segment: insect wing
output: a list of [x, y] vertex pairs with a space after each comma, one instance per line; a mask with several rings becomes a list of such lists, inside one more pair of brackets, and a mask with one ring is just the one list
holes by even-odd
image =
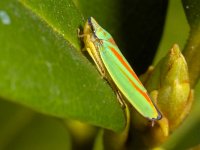
[[123, 56], [120, 51], [116, 45], [114, 45], [108, 41], [103, 40], [101, 45], [99, 48], [99, 52], [102, 60], [110, 76], [116, 85], [117, 87], [126, 98], [135, 108], [135, 109], [145, 117], [153, 120], [156, 119], [160, 118], [160, 115], [152, 102], [149, 97], [146, 90], [143, 86], [126, 60]]

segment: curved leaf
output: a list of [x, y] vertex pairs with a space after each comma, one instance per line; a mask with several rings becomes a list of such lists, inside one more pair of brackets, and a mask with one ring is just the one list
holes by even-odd
[[188, 22], [192, 28], [199, 25], [200, 21], [200, 11], [199, 7], [200, 5], [200, 1], [196, 0], [190, 1], [192, 0], [182, 0], [182, 1], [185, 11], [188, 21]]
[[20, 107], [20, 106], [9, 102], [1, 100], [0, 103], [0, 116], [1, 120], [0, 129], [0, 149], [13, 150], [18, 150], [33, 149], [42, 150], [46, 149], [51, 150], [58, 149], [62, 150], [67, 149], [71, 149], [71, 140], [68, 132], [61, 122], [57, 119], [39, 114], [36, 113], [24, 107]]
[[183, 7], [181, 1], [177, 0], [170, 0], [169, 3], [168, 10], [165, 22], [165, 27], [163, 33], [162, 38], [160, 42], [159, 47], [156, 54], [153, 64], [156, 65], [167, 53], [173, 44], [177, 43], [180, 47], [181, 51], [187, 41], [189, 32], [189, 26], [187, 22], [186, 16], [185, 16]]
[[[77, 36], [77, 29], [83, 22], [83, 18], [80, 12], [70, 0], [62, 0], [58, 1], [54, 0], [48, 1], [36, 0], [38, 1], [26, 0], [19, 1], [11, 0], [4, 0], [0, 2], [1, 12], [4, 12], [4, 15], [0, 17], [0, 71], [0, 97], [7, 100], [22, 104], [40, 112], [64, 118], [69, 118], [76, 119], [96, 125], [118, 131], [122, 130], [125, 125], [125, 119], [123, 111], [120, 106], [113, 91], [101, 77], [97, 71], [80, 51], [79, 40]], [[6, 24], [2, 21], [6, 17], [11, 21]]]
[[186, 60], [188, 64], [190, 78], [191, 86], [194, 88], [200, 77], [200, 63], [199, 59], [200, 55], [200, 17], [200, 8], [199, 10], [200, 5], [200, 1], [198, 0], [191, 0], [193, 1], [187, 0], [182, 0], [184, 8], [185, 8], [185, 13], [187, 17], [188, 22], [190, 26], [190, 35], [189, 35], [187, 43], [184, 49], [183, 53], [185, 56]]

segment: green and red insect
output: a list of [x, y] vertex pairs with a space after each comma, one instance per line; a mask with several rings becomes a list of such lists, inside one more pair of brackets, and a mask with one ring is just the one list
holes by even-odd
[[89, 54], [91, 56], [97, 67], [97, 68], [103, 77], [108, 80], [111, 85], [116, 92], [118, 97], [123, 104], [125, 98], [142, 116], [143, 116], [151, 120], [157, 120], [161, 119], [161, 114], [155, 106], [148, 95], [146, 90], [133, 70], [125, 58], [120, 51], [118, 47], [114, 41], [111, 35], [98, 24], [94, 19], [95, 18], [90, 17], [87, 21], [84, 27], [83, 35], [79, 35], [85, 38], [84, 39], [85, 47]]

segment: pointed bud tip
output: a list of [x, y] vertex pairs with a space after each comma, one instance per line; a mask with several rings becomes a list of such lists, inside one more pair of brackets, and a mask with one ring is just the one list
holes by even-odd
[[181, 52], [179, 47], [178, 44], [174, 44], [170, 51], [170, 54], [175, 56], [179, 56]]

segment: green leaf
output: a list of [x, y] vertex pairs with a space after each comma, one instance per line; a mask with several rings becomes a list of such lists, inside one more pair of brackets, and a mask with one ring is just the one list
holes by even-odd
[[169, 3], [167, 14], [165, 22], [165, 26], [161, 40], [153, 63], [155, 65], [166, 55], [172, 46], [175, 43], [179, 45], [181, 50], [183, 49], [185, 44], [187, 41], [189, 33], [189, 26], [187, 22], [186, 16], [185, 16], [183, 7], [181, 1], [177, 0], [170, 0]]
[[99, 126], [117, 131], [121, 131], [125, 125], [125, 119], [123, 111], [120, 106], [113, 91], [109, 86], [100, 76], [96, 69], [80, 51], [80, 42], [77, 36], [77, 28], [84, 23], [82, 15], [71, 0], [62, 0], [58, 1], [54, 0], [49, 1], [35, 0], [23, 0], [19, 1], [11, 0], [0, 1], [0, 15], [0, 69], [0, 98], [22, 104], [40, 112], [62, 118], [71, 118], [86, 122]]
[[189, 35], [187, 43], [183, 52], [184, 55], [188, 64], [190, 78], [191, 86], [194, 88], [200, 77], [200, 63], [199, 59], [200, 55], [200, 17], [200, 1], [198, 0], [182, 0], [185, 11], [190, 27], [190, 35]]
[[188, 22], [192, 28], [193, 27], [198, 26], [200, 23], [200, 11], [199, 7], [200, 5], [200, 1], [198, 0], [191, 0], [193, 1], [189, 0], [182, 0], [182, 1], [185, 11], [188, 21]]
[[43, 149], [53, 150], [57, 149], [62, 150], [67, 149], [71, 149], [71, 140], [68, 132], [61, 122], [56, 119], [55, 118], [46, 116], [35, 113], [29, 109], [20, 106], [9, 102], [1, 100], [0, 103], [0, 116], [1, 120], [0, 129], [0, 149], [13, 150], [27, 150], [25, 149], [33, 150], [37, 149], [38, 150], [45, 150]]

